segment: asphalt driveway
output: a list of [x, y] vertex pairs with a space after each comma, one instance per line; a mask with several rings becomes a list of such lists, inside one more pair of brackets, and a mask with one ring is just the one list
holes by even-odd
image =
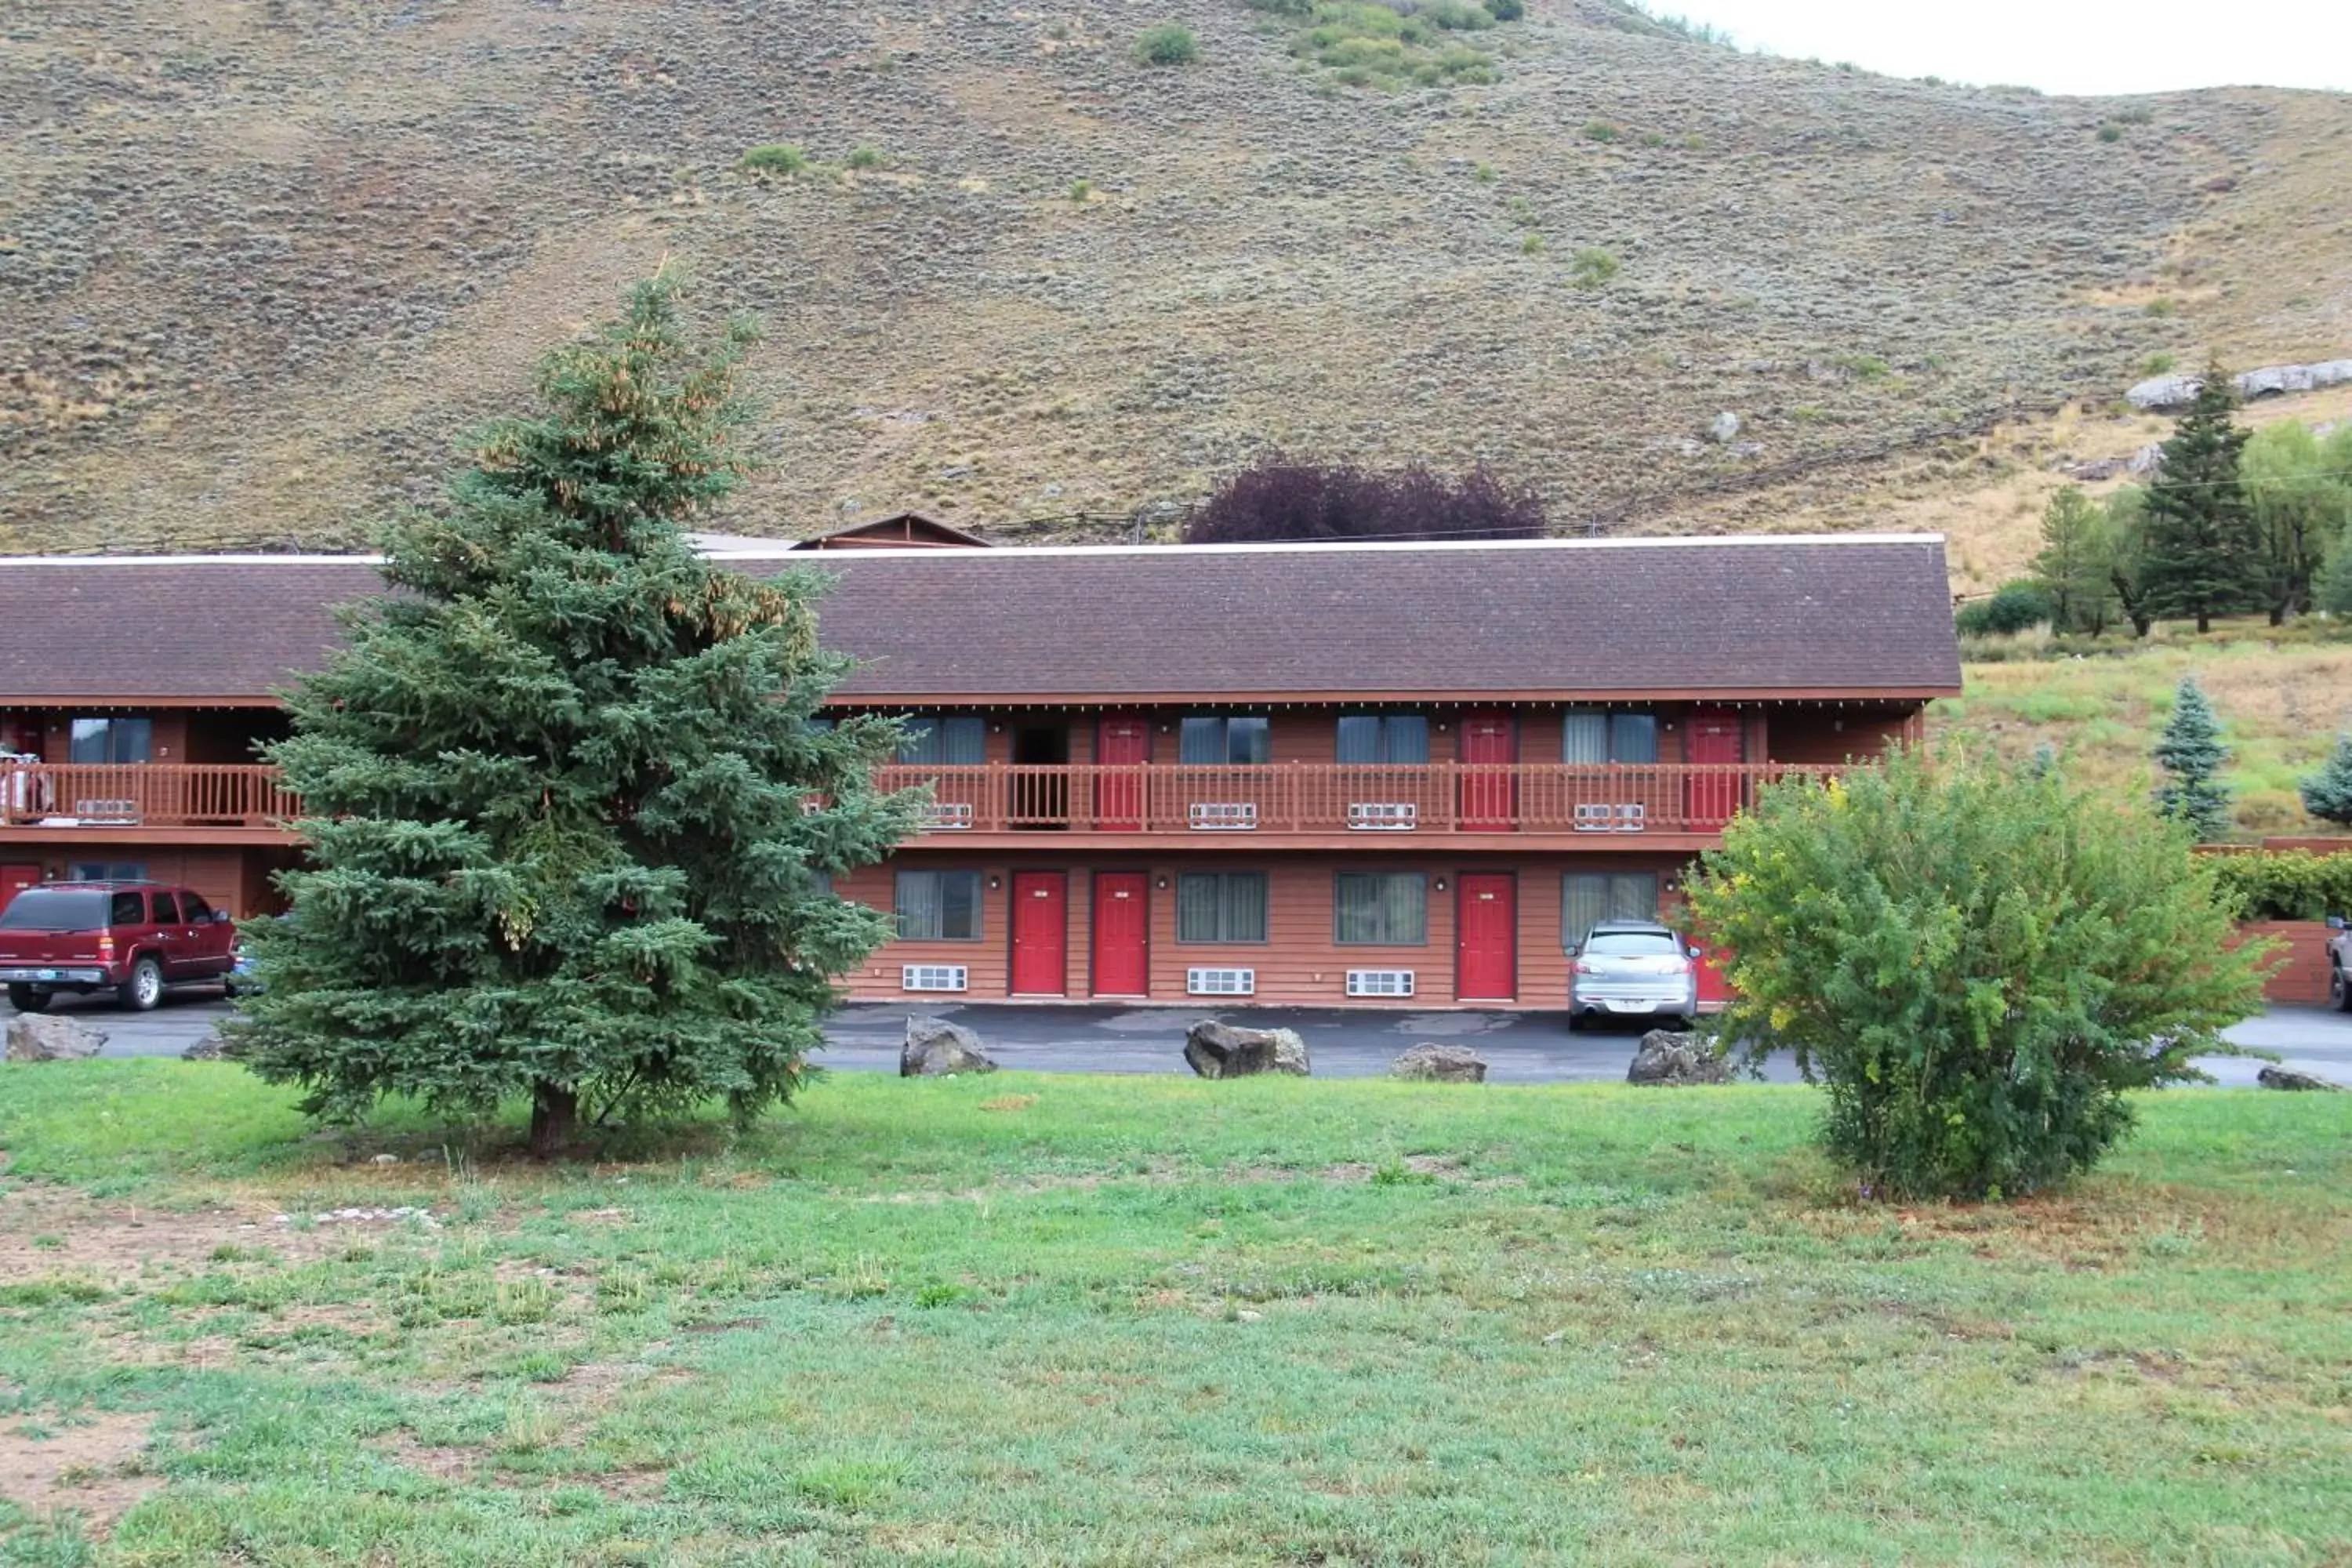
[[[1490, 1063], [1489, 1081], [1517, 1083], [1621, 1080], [1640, 1030], [1630, 1025], [1604, 1032], [1570, 1034], [1565, 1014], [1460, 1011], [1395, 1012], [1315, 1008], [1226, 1009], [1055, 1005], [962, 1004], [933, 1006], [864, 1004], [845, 1007], [830, 1022], [818, 1064], [834, 1069], [896, 1071], [906, 1018], [912, 1012], [949, 1017], [978, 1031], [992, 1057], [1008, 1068], [1115, 1073], [1185, 1072], [1180, 1048], [1188, 1023], [1212, 1014], [1235, 1024], [1295, 1028], [1304, 1037], [1318, 1077], [1376, 1076], [1406, 1047], [1423, 1040], [1460, 1043], [1475, 1049]], [[152, 1014], [129, 1013], [97, 999], [62, 998], [56, 1010], [80, 1017], [109, 1035], [106, 1056], [176, 1056], [209, 1032], [229, 1009], [215, 994], [174, 995]], [[2232, 1041], [2341, 1079], [2352, 1079], [2352, 1016], [2304, 1007], [2274, 1007], [2228, 1031]], [[2246, 1058], [2211, 1058], [2199, 1064], [2225, 1086], [2251, 1087], [2263, 1061]], [[1777, 1081], [1796, 1081], [1792, 1065], [1776, 1058], [1767, 1075]], [[0, 1003], [0, 1021], [12, 1013]]]

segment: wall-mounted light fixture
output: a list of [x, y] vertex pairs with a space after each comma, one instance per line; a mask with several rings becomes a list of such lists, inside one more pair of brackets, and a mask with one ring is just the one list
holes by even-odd
[[1002, 885], [1002, 879], [1000, 876], [995, 874], [991, 874], [988, 878], [987, 885], [992, 891], [1000, 889]]
[[1157, 878], [1155, 887], [1161, 890], [1166, 890], [1170, 885], [1169, 878], [1163, 875]]
[[1446, 879], [1441, 876], [1434, 879], [1433, 885], [1436, 891], [1444, 892], [1446, 889]]

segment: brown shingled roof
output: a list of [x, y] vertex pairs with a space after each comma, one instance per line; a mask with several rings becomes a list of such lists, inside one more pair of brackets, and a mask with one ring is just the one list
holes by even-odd
[[[866, 660], [842, 695], [882, 702], [1418, 697], [1916, 696], [1958, 690], [1960, 681], [1941, 540], [1932, 537], [1851, 537], [1419, 544], [870, 551], [729, 561], [754, 573], [813, 565], [840, 578], [821, 611], [824, 642]], [[0, 560], [0, 702], [254, 702], [315, 661], [337, 634], [328, 607], [379, 589], [373, 564], [356, 557]]]

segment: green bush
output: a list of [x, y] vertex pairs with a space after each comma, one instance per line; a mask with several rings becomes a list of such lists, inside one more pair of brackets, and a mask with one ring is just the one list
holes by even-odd
[[2103, 142], [2113, 143], [2120, 141], [2123, 134], [2121, 127], [2112, 122], [2103, 123], [2097, 128], [2096, 134], [2098, 140]]
[[1594, 289], [1602, 287], [1614, 278], [1620, 269], [1620, 261], [1612, 252], [1598, 247], [1583, 247], [1575, 252], [1570, 261], [1570, 277], [1572, 286], [1583, 289]]
[[2250, 920], [2320, 920], [2331, 915], [2352, 915], [2352, 842], [2342, 852], [2322, 855], [2302, 850], [2284, 852], [2246, 852], [2212, 856], [2218, 889], [2241, 918]]
[[883, 167], [886, 162], [885, 156], [880, 150], [870, 146], [861, 146], [852, 151], [846, 160], [846, 166], [853, 170], [872, 170]]
[[2022, 1196], [2090, 1168], [2132, 1123], [2126, 1091], [2198, 1078], [2189, 1058], [2219, 1047], [2219, 1031], [2260, 1005], [2263, 952], [2227, 948], [2235, 925], [2210, 858], [2191, 856], [2185, 833], [2148, 814], [2070, 787], [2062, 769], [1955, 749], [1932, 758], [1912, 750], [1825, 785], [1798, 780], [1763, 789], [1754, 812], [1735, 819], [1688, 889], [1696, 929], [1728, 953], [1735, 995], [1719, 1026], [1752, 1061], [1784, 1049], [1828, 1092], [1822, 1144], [1877, 1196], [1976, 1199]]
[[1496, 25], [1496, 16], [1484, 6], [1469, 3], [1465, 0], [1429, 0], [1415, 13], [1418, 17], [1439, 29], [1452, 31], [1472, 31], [1491, 28]]
[[2014, 634], [2053, 620], [2055, 608], [2048, 592], [2037, 583], [2021, 580], [2005, 584], [1986, 600], [1966, 605], [1955, 615], [1955, 629], [1963, 637], [1976, 637]]
[[739, 166], [748, 171], [776, 174], [792, 176], [804, 173], [810, 166], [809, 160], [800, 147], [787, 144], [767, 144], [749, 149], [739, 161]]
[[1179, 23], [1165, 22], [1148, 28], [1139, 36], [1134, 48], [1135, 58], [1142, 64], [1161, 67], [1179, 66], [1192, 63], [1198, 57], [1197, 40], [1192, 29]]
[[1524, 18], [1526, 12], [1525, 0], [1485, 0], [1485, 7], [1497, 22], [1516, 21]]
[[1582, 134], [1589, 140], [1604, 143], [1616, 142], [1620, 134], [1619, 130], [1613, 123], [1596, 120], [1586, 122], [1582, 129]]

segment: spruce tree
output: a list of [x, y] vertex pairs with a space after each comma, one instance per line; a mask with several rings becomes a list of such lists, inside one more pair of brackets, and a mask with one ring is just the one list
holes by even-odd
[[2339, 734], [2327, 761], [2316, 771], [2299, 782], [2299, 793], [2306, 811], [2315, 818], [2340, 825], [2352, 826], [2352, 732]]
[[741, 472], [727, 440], [748, 416], [732, 385], [751, 331], [739, 323], [709, 348], [688, 341], [674, 281], [658, 277], [631, 291], [620, 320], [542, 361], [537, 412], [488, 426], [439, 510], [397, 521], [383, 536], [387, 595], [345, 610], [348, 647], [287, 696], [293, 733], [268, 752], [302, 802], [310, 863], [282, 879], [291, 915], [247, 927], [262, 987], [234, 1028], [233, 1052], [266, 1079], [302, 1086], [310, 1113], [349, 1119], [385, 1094], [415, 1095], [442, 1111], [482, 1112], [516, 1095], [530, 1100], [533, 1152], [554, 1152], [586, 1117], [663, 1113], [721, 1097], [744, 1118], [793, 1094], [839, 974], [887, 934], [881, 915], [833, 896], [829, 878], [877, 860], [912, 826], [910, 801], [877, 794], [869, 771], [890, 753], [897, 727], [880, 720], [808, 723], [847, 663], [816, 646], [817, 582], [801, 574], [758, 580], [698, 558], [680, 524], [731, 489]]
[[2158, 616], [2194, 616], [2200, 634], [2210, 631], [2212, 616], [2242, 611], [2260, 602], [2267, 575], [2262, 535], [2240, 478], [2241, 454], [2250, 434], [2232, 421], [2235, 399], [2228, 376], [2216, 366], [2208, 369], [2197, 396], [2162, 447], [2161, 462], [2146, 495], [2146, 557], [2140, 579], [2149, 606]]
[[2191, 675], [2179, 682], [2173, 713], [2153, 754], [2168, 776], [2156, 793], [2158, 813], [2187, 824], [2200, 842], [2221, 838], [2231, 826], [2230, 795], [2217, 776], [2231, 752], [2221, 743], [2218, 720], [2198, 680]]

